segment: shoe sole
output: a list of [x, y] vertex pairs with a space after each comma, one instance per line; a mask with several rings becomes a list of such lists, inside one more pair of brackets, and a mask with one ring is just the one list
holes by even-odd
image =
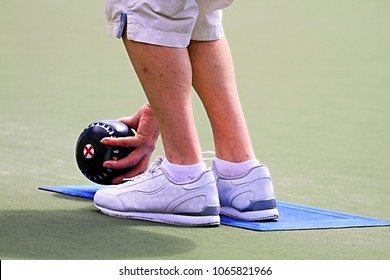
[[276, 208], [258, 211], [253, 211], [241, 212], [231, 207], [223, 206], [219, 209], [222, 216], [223, 215], [231, 217], [239, 220], [248, 221], [272, 220], [276, 220], [279, 216], [279, 212]]
[[103, 213], [110, 216], [121, 218], [133, 219], [150, 221], [175, 225], [186, 226], [209, 226], [220, 225], [220, 216], [193, 216], [174, 214], [155, 213], [139, 212], [123, 212], [110, 210], [95, 204], [96, 208]]

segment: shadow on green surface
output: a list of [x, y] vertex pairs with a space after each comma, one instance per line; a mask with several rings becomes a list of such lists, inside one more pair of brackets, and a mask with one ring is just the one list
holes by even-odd
[[[143, 259], [164, 257], [168, 259], [170, 255], [175, 255], [193, 250], [196, 245], [192, 241], [185, 238], [164, 234], [164, 228], [154, 223], [139, 221], [132, 221], [124, 219], [115, 219], [105, 216], [90, 208], [68, 211], [62, 211], [58, 210], [50, 211], [25, 210], [21, 211], [0, 211], [0, 218], [1, 227], [0, 232], [1, 239], [0, 246], [1, 258], [6, 259]], [[154, 232], [144, 231], [140, 228], [146, 226], [161, 227], [161, 232]]]

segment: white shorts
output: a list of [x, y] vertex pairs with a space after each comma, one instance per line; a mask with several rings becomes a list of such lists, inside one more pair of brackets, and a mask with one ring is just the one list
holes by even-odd
[[122, 34], [126, 26], [126, 33], [127, 39], [150, 44], [172, 47], [184, 48], [188, 46], [190, 40], [207, 41], [215, 40], [223, 37], [224, 33], [222, 25], [222, 9], [228, 7], [234, 0], [105, 0], [105, 10], [108, 23], [108, 35], [114, 37], [121, 38]]

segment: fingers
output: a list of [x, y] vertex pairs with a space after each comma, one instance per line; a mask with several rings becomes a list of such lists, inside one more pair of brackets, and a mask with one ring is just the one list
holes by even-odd
[[125, 169], [131, 167], [133, 168], [125, 174], [114, 179], [111, 183], [122, 183], [123, 179], [135, 176], [143, 172], [147, 169], [151, 155], [154, 151], [159, 134], [159, 130], [158, 125], [149, 104], [145, 103], [133, 116], [119, 119], [118, 121], [122, 122], [128, 126], [137, 130], [136, 136], [113, 138], [107, 137], [101, 140], [102, 144], [106, 145], [124, 147], [132, 147], [134, 149], [129, 155], [122, 159], [116, 161], [114, 160], [110, 160], [103, 163], [103, 167], [114, 169]]
[[141, 160], [145, 157], [145, 152], [141, 149], [137, 149], [132, 152], [127, 156], [121, 159], [117, 160], [109, 160], [104, 162], [103, 165], [104, 168], [117, 169], [123, 169], [137, 166]]

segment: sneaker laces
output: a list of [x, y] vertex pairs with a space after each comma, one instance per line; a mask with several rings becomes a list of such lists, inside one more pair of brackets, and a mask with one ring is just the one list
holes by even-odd
[[[160, 156], [155, 159], [155, 160], [144, 173], [138, 175], [133, 177], [127, 178], [122, 179], [127, 182], [130, 181], [134, 182], [137, 181], [145, 179], [143, 178], [151, 177], [155, 172], [159, 170], [161, 165], [164, 158]], [[214, 160], [215, 156], [215, 152], [213, 151], [204, 151], [203, 153], [202, 151], [202, 157], [204, 162], [206, 163], [206, 168], [209, 164], [208, 168], [211, 168], [211, 162]], [[209, 155], [209, 157], [207, 157], [203, 156], [204, 155]]]
[[155, 159], [155, 160], [145, 172], [137, 176], [129, 178], [125, 178], [122, 180], [127, 181], [138, 181], [147, 177], [151, 177], [155, 172], [159, 170], [163, 160], [163, 157], [160, 156]]

